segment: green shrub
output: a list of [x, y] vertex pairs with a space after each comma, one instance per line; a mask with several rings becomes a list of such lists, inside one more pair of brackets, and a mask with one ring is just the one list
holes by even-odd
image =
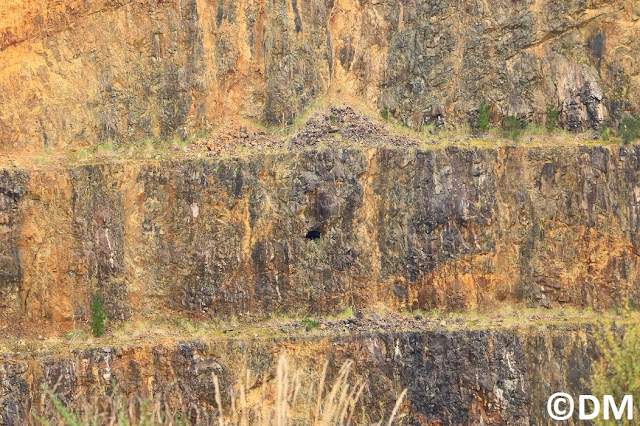
[[380, 114], [382, 118], [388, 121], [389, 119], [389, 110], [387, 106], [386, 105], [381, 109]]
[[[602, 356], [600, 360], [594, 363], [590, 383], [591, 393], [598, 396], [607, 395], [612, 395], [615, 401], [621, 402], [625, 395], [632, 395], [634, 401], [640, 401], [640, 359], [638, 355], [640, 351], [640, 325], [637, 320], [637, 316], [633, 317], [627, 307], [626, 316], [630, 319], [624, 333], [609, 324], [605, 324], [596, 334], [596, 344]], [[634, 419], [640, 414], [636, 406], [634, 406]], [[596, 424], [607, 424], [602, 422], [596, 422]]]
[[505, 119], [503, 125], [503, 129], [505, 137], [514, 141], [518, 140], [526, 128], [526, 125], [522, 123], [518, 120], [516, 116], [512, 115]]
[[478, 115], [476, 123], [476, 127], [480, 130], [482, 131], [486, 131], [488, 129], [489, 125], [489, 117], [488, 108], [484, 101], [480, 104], [480, 107], [478, 111]]
[[319, 325], [319, 323], [309, 318], [304, 318], [301, 320], [301, 324], [304, 326], [305, 326], [306, 331], [310, 331], [311, 330]]
[[559, 112], [551, 102], [548, 106], [547, 111], [547, 115], [546, 128], [549, 132], [554, 130], [557, 126], [558, 119], [559, 115]]
[[106, 316], [101, 299], [97, 291], [94, 295], [93, 300], [91, 304], [91, 314], [90, 325], [94, 336], [99, 337], [104, 334], [104, 329], [106, 318]]
[[610, 127], [606, 126], [602, 126], [599, 131], [600, 138], [603, 140], [607, 141], [612, 137], [613, 133], [612, 129]]
[[624, 144], [628, 144], [638, 139], [640, 135], [640, 117], [625, 116], [622, 120], [619, 126], [618, 134], [623, 140]]

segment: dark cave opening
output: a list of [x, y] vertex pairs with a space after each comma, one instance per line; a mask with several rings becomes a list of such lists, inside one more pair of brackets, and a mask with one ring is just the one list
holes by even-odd
[[316, 240], [322, 237], [321, 231], [313, 229], [315, 230], [309, 230], [306, 235], [305, 238], [309, 240]]

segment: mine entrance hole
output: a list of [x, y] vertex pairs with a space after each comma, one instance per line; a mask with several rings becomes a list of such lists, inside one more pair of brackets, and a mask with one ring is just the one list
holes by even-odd
[[309, 230], [306, 235], [305, 238], [309, 240], [315, 240], [319, 239], [322, 235], [320, 231], [318, 230]]

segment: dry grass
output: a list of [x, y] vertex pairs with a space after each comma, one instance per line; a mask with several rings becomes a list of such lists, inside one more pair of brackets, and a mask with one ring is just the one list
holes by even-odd
[[[284, 354], [279, 357], [274, 378], [269, 381], [265, 373], [259, 387], [251, 386], [251, 372], [247, 370], [243, 377], [228, 392], [230, 402], [224, 405], [219, 377], [212, 373], [212, 380], [215, 393], [215, 406], [195, 406], [183, 401], [172, 408], [159, 398], [149, 400], [136, 395], [128, 398], [115, 390], [109, 397], [95, 398], [90, 402], [82, 395], [76, 396], [76, 408], [68, 410], [55, 394], [55, 390], [44, 389], [49, 396], [52, 406], [47, 415], [39, 416], [33, 413], [33, 418], [41, 425], [153, 425], [172, 426], [193, 424], [227, 426], [271, 425], [282, 426], [298, 424], [306, 424], [318, 426], [362, 424], [362, 415], [365, 411], [361, 404], [361, 398], [366, 388], [365, 382], [351, 378], [353, 361], [348, 361], [343, 364], [332, 383], [328, 383], [328, 362], [324, 363], [317, 387], [301, 380], [301, 370], [293, 368]], [[398, 413], [406, 394], [406, 388], [401, 394], [389, 416], [374, 424], [391, 426], [399, 417]]]

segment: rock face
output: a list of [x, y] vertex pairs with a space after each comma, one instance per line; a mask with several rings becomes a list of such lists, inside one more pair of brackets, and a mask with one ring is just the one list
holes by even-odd
[[19, 228], [20, 217], [18, 205], [28, 183], [28, 174], [21, 172], [11, 172], [4, 169], [0, 175], [0, 225], [3, 232], [0, 235], [0, 279], [1, 283], [0, 296], [2, 300], [0, 306], [3, 310], [19, 304], [17, 297], [22, 278], [18, 244], [18, 236], [16, 232]]
[[[60, 400], [71, 407], [78, 403], [78, 395], [108, 395], [112, 393], [114, 380], [122, 394], [136, 394], [164, 403], [170, 409], [180, 407], [189, 411], [192, 420], [202, 421], [217, 412], [212, 373], [220, 378], [223, 405], [229, 406], [231, 386], [239, 380], [246, 381], [251, 392], [261, 392], [261, 377], [275, 372], [275, 362], [283, 347], [296, 356], [292, 363], [302, 371], [304, 383], [318, 383], [321, 369], [316, 359], [329, 359], [328, 384], [335, 378], [338, 369], [346, 359], [355, 359], [354, 375], [364, 380], [366, 387], [361, 403], [362, 409], [357, 411], [358, 424], [368, 424], [388, 418], [399, 394], [406, 388], [408, 397], [399, 412], [406, 416], [397, 424], [515, 424], [522, 425], [546, 423], [546, 400], [553, 392], [564, 391], [577, 395], [585, 391], [582, 380], [586, 380], [594, 354], [590, 349], [592, 343], [582, 329], [560, 329], [519, 332], [487, 330], [465, 331], [448, 331], [432, 329], [399, 332], [379, 331], [356, 332], [332, 337], [289, 337], [272, 340], [247, 338], [219, 339], [211, 342], [191, 341], [118, 348], [112, 347], [78, 350], [63, 356], [40, 355], [36, 358], [4, 355], [0, 367], [0, 408], [3, 425], [26, 424], [29, 412], [51, 417], [55, 411], [50, 401], [42, 397], [41, 385], [54, 389]], [[303, 386], [299, 400], [313, 404], [317, 399]], [[246, 366], [252, 373], [248, 381], [244, 374]], [[311, 409], [299, 411], [306, 415]]]
[[[25, 424], [35, 412], [51, 418], [53, 407], [40, 386], [54, 387], [62, 403], [75, 406], [79, 393], [104, 399], [112, 393], [112, 378], [125, 394], [158, 398], [170, 408], [184, 405], [195, 418], [217, 411], [211, 372], [221, 377], [225, 405], [230, 401], [229, 385], [240, 379], [246, 363], [255, 374], [250, 388], [259, 393], [259, 375], [272, 371], [279, 352], [288, 347], [310, 383], [318, 382], [317, 360], [327, 356], [333, 377], [344, 359], [356, 359], [356, 374], [368, 384], [360, 415], [362, 423], [384, 420], [402, 389], [408, 388], [405, 424], [529, 424], [546, 422], [545, 399], [555, 391], [581, 393], [594, 356], [589, 326], [505, 329], [428, 323], [370, 326], [349, 322], [344, 329], [262, 337], [178, 339], [155, 337], [148, 342], [114, 342], [101, 348], [62, 342], [61, 349], [10, 351], [11, 336], [48, 340], [88, 319], [90, 298], [98, 292], [111, 323], [155, 324], [161, 318], [227, 319], [234, 316], [257, 320], [273, 315], [322, 315], [345, 310], [489, 310], [503, 306], [611, 308], [626, 299], [640, 304], [640, 147], [610, 146], [425, 148], [426, 142], [393, 135], [347, 108], [314, 118], [288, 141], [290, 151], [279, 151], [284, 145], [236, 157], [111, 162], [36, 168], [0, 168], [0, 335], [0, 385], [0, 424]], [[625, 113], [640, 114], [640, 3], [636, 0], [313, 0], [0, 0], [0, 148], [11, 151], [12, 161], [53, 147], [74, 149], [99, 142], [184, 139], [235, 116], [285, 126], [324, 96], [362, 100], [367, 110], [379, 110], [412, 127], [474, 122], [483, 101], [495, 123], [512, 114], [522, 121], [544, 124], [548, 108], [557, 110], [561, 127], [576, 132], [616, 124]]]
[[274, 313], [326, 313], [381, 304], [396, 309], [441, 309], [451, 311], [498, 307], [505, 303], [551, 307], [568, 305], [606, 310], [627, 297], [637, 301], [639, 272], [640, 147], [580, 147], [532, 148], [355, 149], [310, 150], [277, 154], [257, 154], [239, 158], [93, 164], [48, 171], [3, 171], [2, 216], [3, 308], [0, 315], [5, 324], [62, 324], [64, 328], [87, 316], [88, 298], [96, 291], [102, 296], [109, 319], [152, 318], [159, 313], [190, 313], [214, 318], [233, 315], [259, 318]]
[[561, 125], [570, 130], [582, 130], [617, 121], [626, 111], [638, 113], [640, 94], [640, 7], [635, 0], [562, 1], [504, 0], [435, 1], [291, 0], [213, 0], [129, 1], [48, 0], [36, 2], [9, 0], [0, 7], [0, 145], [21, 147], [72, 146], [103, 140], [182, 136], [212, 126], [220, 116], [243, 115], [269, 123], [289, 123], [318, 97], [334, 89], [363, 98], [372, 108], [387, 108], [394, 117], [413, 127], [427, 123], [472, 121], [482, 100], [487, 101], [494, 122], [512, 114], [523, 120], [543, 123], [549, 103], [559, 109]]

